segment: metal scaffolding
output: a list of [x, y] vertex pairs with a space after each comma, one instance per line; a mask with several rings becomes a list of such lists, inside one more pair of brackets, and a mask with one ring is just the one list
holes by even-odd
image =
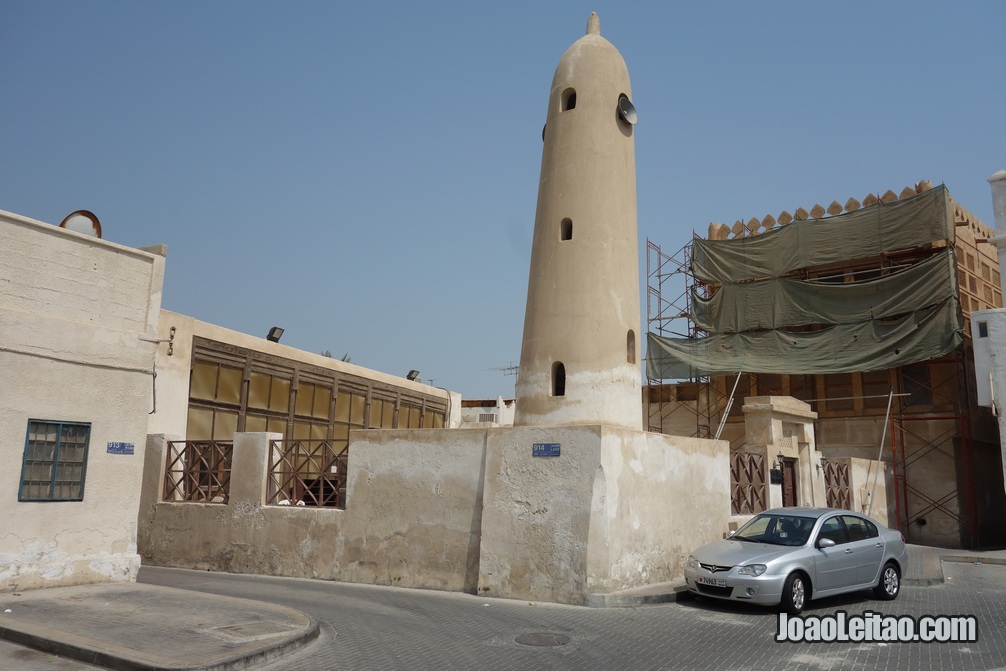
[[[888, 371], [892, 387], [906, 396], [894, 407], [883, 455], [890, 459], [894, 522], [910, 541], [925, 542], [927, 520], [948, 519], [959, 525], [961, 546], [974, 548], [991, 540], [983, 537], [975, 485], [976, 461], [971, 438], [985, 419], [974, 401], [973, 364], [969, 365], [970, 333], [966, 333], [965, 344], [940, 359]], [[705, 438], [713, 437], [721, 420], [740, 419], [740, 413], [730, 410], [727, 402], [734, 381], [721, 377], [698, 377], [670, 382], [648, 377], [648, 431], [665, 431]], [[704, 296], [707, 288], [690, 273], [692, 242], [669, 255], [657, 244], [647, 239], [647, 323], [649, 332], [664, 337], [701, 337], [705, 335], [691, 319], [691, 297], [694, 289]], [[840, 421], [844, 418], [833, 398], [812, 393], [804, 394], [816, 411], [827, 410], [818, 425], [825, 421]], [[924, 249], [878, 260], [882, 267], [894, 261], [912, 263], [928, 254]], [[746, 374], [743, 392], [765, 393], [766, 388], [757, 374]], [[956, 478], [938, 484], [931, 482], [926, 473], [952, 468]], [[817, 376], [803, 376], [805, 389], [823, 388]], [[958, 258], [956, 265], [963, 283], [967, 269]], [[733, 431], [735, 449], [744, 441]], [[850, 402], [847, 418], [856, 417]], [[827, 443], [819, 443], [819, 448], [828, 449]], [[918, 402], [920, 398], [930, 399], [928, 403]]]

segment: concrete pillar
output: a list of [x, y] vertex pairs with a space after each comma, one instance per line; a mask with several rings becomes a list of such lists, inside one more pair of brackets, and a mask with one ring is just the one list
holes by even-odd
[[266, 500], [270, 441], [284, 439], [281, 433], [236, 433], [234, 437], [233, 458], [231, 470], [230, 491], [228, 504], [232, 506], [239, 504], [264, 505]]
[[180, 436], [161, 434], [148, 434], [144, 454], [143, 468], [137, 524], [137, 549], [140, 556], [149, 556], [148, 550], [151, 542], [151, 529], [156, 517], [156, 507], [163, 497], [168, 442], [182, 440]]
[[641, 393], [640, 306], [634, 144], [635, 114], [627, 68], [617, 49], [601, 36], [597, 14], [590, 14], [586, 34], [565, 51], [555, 71], [548, 103], [519, 374], [515, 426], [609, 424], [637, 430], [642, 428]]

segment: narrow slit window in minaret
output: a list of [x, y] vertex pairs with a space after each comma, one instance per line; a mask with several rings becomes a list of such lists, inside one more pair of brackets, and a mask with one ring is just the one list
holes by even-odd
[[561, 222], [560, 228], [561, 230], [561, 241], [570, 240], [572, 237], [573, 225], [571, 219], [565, 217]]
[[636, 347], [634, 330], [630, 329], [627, 334], [627, 363], [632, 364], [636, 364]]
[[565, 370], [564, 365], [560, 362], [555, 362], [552, 367], [552, 396], [565, 396]]
[[563, 92], [562, 97], [562, 105], [561, 107], [562, 111], [566, 111], [574, 109], [576, 105], [576, 94], [575, 89], [570, 88]]

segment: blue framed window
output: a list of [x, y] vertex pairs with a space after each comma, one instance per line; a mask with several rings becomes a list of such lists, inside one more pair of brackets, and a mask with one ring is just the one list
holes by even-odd
[[90, 424], [52, 421], [29, 420], [26, 438], [23, 464], [18, 497], [18, 501], [79, 501], [83, 499], [90, 428]]

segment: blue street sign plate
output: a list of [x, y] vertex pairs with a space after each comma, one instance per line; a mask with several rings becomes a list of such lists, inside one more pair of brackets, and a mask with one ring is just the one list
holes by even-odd
[[133, 443], [121, 442], [107, 442], [107, 453], [114, 454], [133, 455], [135, 451], [135, 446]]
[[532, 457], [556, 457], [560, 456], [560, 443], [535, 443], [532, 447]]

